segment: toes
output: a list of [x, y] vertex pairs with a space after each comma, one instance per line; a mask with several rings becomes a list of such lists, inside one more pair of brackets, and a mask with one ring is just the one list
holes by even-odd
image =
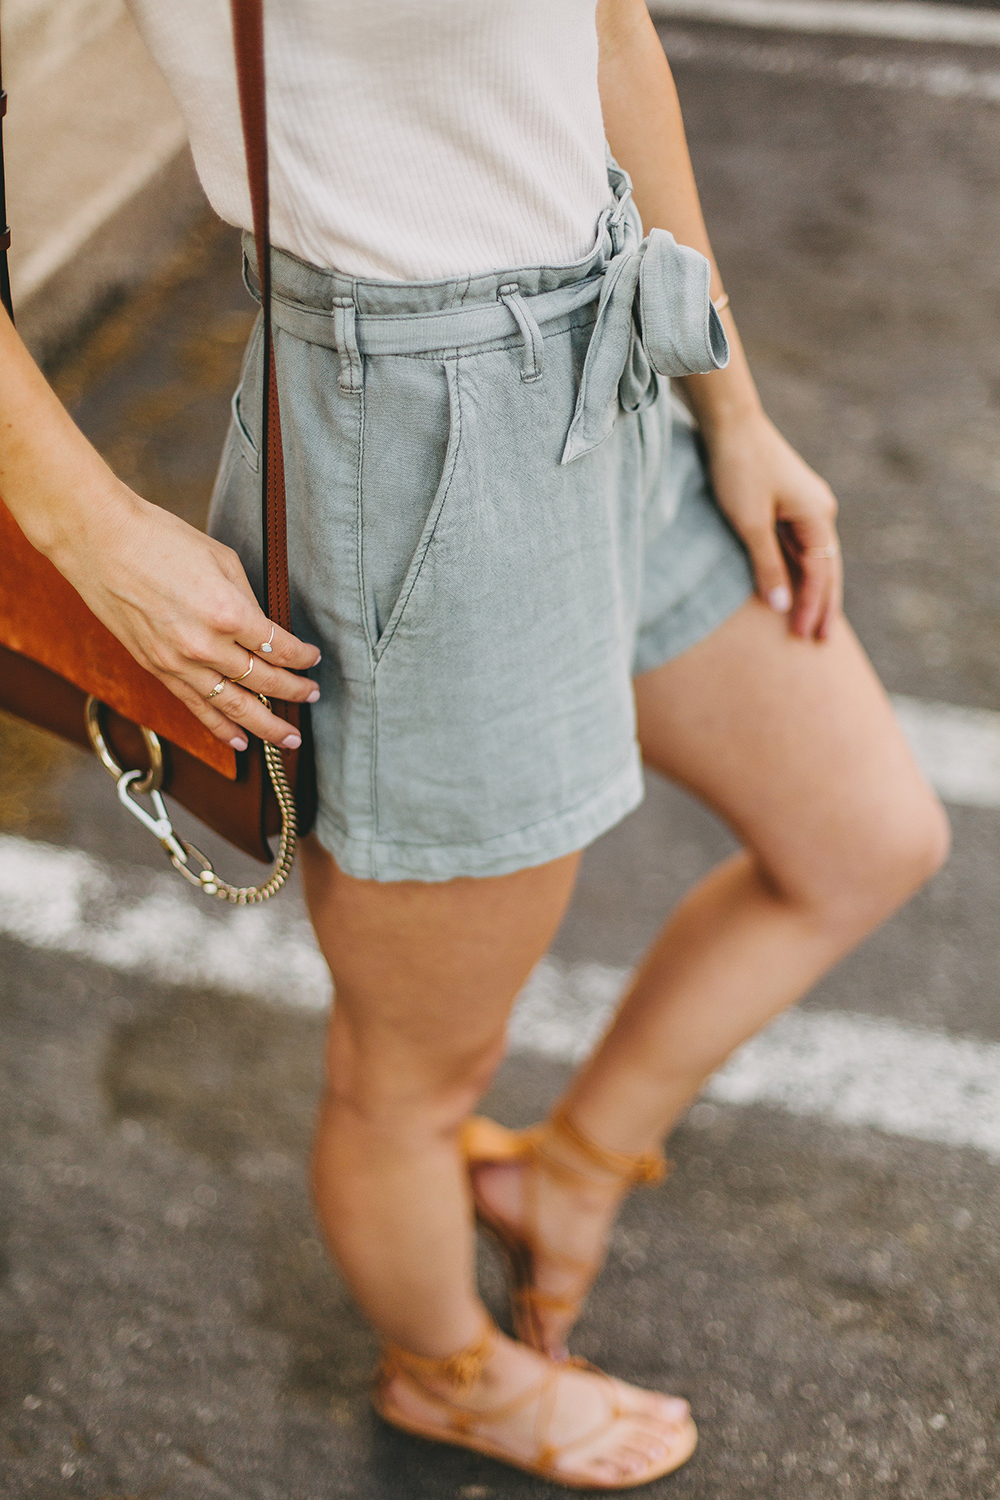
[[631, 1430], [626, 1441], [629, 1448], [635, 1451], [641, 1451], [650, 1462], [665, 1457], [677, 1447], [681, 1435], [679, 1431], [653, 1431], [645, 1427]]
[[627, 1409], [631, 1411], [664, 1423], [671, 1427], [678, 1427], [687, 1425], [691, 1415], [689, 1403], [685, 1399], [656, 1392], [645, 1391], [639, 1388], [619, 1384], [627, 1399]]
[[657, 1434], [646, 1429], [636, 1429], [616, 1444], [610, 1453], [594, 1455], [585, 1461], [584, 1469], [594, 1477], [603, 1479], [609, 1482], [623, 1482], [644, 1474], [652, 1466], [660, 1464], [669, 1457], [677, 1442], [662, 1433]]
[[640, 1442], [633, 1439], [627, 1443], [623, 1443], [618, 1452], [619, 1456], [635, 1463], [640, 1463], [644, 1467], [662, 1460], [670, 1452], [670, 1444], [665, 1442]]
[[609, 1459], [594, 1459], [587, 1465], [585, 1471], [586, 1475], [598, 1480], [604, 1480], [612, 1484], [629, 1476], [622, 1473], [618, 1466]]
[[690, 1404], [682, 1398], [666, 1396], [660, 1399], [659, 1407], [669, 1421], [674, 1425], [685, 1425], [691, 1417]]
[[588, 1473], [612, 1483], [628, 1480], [640, 1474], [649, 1464], [639, 1455], [630, 1457], [624, 1452], [592, 1459], [586, 1466]]

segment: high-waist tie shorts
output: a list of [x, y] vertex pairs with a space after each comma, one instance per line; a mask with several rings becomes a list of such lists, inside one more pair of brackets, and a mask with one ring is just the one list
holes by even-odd
[[[347, 874], [384, 881], [496, 875], [551, 860], [586, 845], [639, 804], [643, 790], [630, 679], [681, 653], [724, 621], [753, 591], [746, 553], [713, 500], [695, 430], [665, 381], [671, 376], [718, 367], [728, 358], [724, 334], [708, 297], [709, 263], [659, 230], [642, 239], [626, 175], [609, 163], [611, 198], [590, 253], [572, 266], [524, 268], [427, 284], [352, 279], [273, 252], [273, 309], [286, 475], [294, 631], [320, 647], [321, 700], [312, 708], [319, 790], [317, 835]], [[238, 551], [259, 597], [262, 593], [258, 427], [262, 341], [258, 324], [248, 348], [212, 505], [211, 531]], [[244, 242], [248, 286], [256, 287], [252, 240]]]

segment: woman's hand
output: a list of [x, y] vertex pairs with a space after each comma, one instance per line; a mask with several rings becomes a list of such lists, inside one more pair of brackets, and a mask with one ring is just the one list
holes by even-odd
[[835, 523], [837, 504], [830, 487], [798, 455], [759, 408], [739, 418], [703, 427], [711, 475], [719, 504], [750, 552], [759, 594], [776, 612], [788, 614], [791, 632], [804, 638], [825, 639], [840, 611], [842, 596], [842, 565]]
[[[97, 616], [142, 665], [162, 681], [216, 737], [241, 750], [247, 748], [246, 730], [281, 747], [296, 748], [302, 740], [287, 722], [263, 708], [255, 693], [292, 702], [315, 702], [320, 690], [308, 679], [293, 675], [318, 663], [319, 651], [271, 624], [260, 609], [236, 553], [167, 512], [139, 498], [113, 474], [63, 409], [0, 307], [0, 495], [29, 541], [55, 564]], [[243, 678], [242, 684], [227, 682], [209, 699], [220, 680]], [[272, 651], [257, 655], [268, 641]]]
[[[300, 735], [258, 701], [257, 693], [293, 702], [314, 702], [320, 695], [315, 683], [286, 669], [305, 670], [320, 661], [319, 651], [276, 626], [261, 612], [236, 553], [113, 480], [113, 491], [89, 506], [73, 534], [48, 551], [51, 558], [99, 618], [142, 665], [165, 684], [216, 737], [241, 750], [248, 745], [243, 729], [285, 748], [297, 748]], [[229, 682], [216, 697], [207, 698], [222, 678], [239, 678], [253, 664], [243, 683]], [[271, 637], [271, 653], [258, 654]]]

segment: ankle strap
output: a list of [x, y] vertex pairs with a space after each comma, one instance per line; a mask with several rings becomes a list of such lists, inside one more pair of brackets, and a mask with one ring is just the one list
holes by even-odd
[[[652, 1185], [663, 1180], [673, 1165], [660, 1153], [625, 1154], [603, 1147], [586, 1135], [570, 1117], [565, 1106], [559, 1106], [549, 1118], [548, 1127], [555, 1135], [559, 1136], [582, 1156], [602, 1170], [634, 1184]], [[552, 1158], [546, 1157], [547, 1164]]]
[[494, 1349], [498, 1330], [492, 1320], [487, 1318], [481, 1333], [474, 1342], [451, 1356], [440, 1358], [421, 1356], [394, 1344], [387, 1344], [383, 1350], [382, 1370], [387, 1377], [398, 1371], [404, 1371], [422, 1385], [427, 1378], [445, 1381], [459, 1391], [466, 1390], [476, 1382]]

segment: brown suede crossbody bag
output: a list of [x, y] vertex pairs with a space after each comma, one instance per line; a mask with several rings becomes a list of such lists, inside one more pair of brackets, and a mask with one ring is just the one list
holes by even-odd
[[[0, 707], [29, 722], [93, 749], [116, 780], [120, 801], [159, 839], [176, 869], [207, 894], [241, 905], [266, 900], [283, 885], [293, 861], [297, 835], [310, 829], [315, 813], [315, 772], [307, 710], [280, 702], [273, 710], [299, 728], [304, 742], [297, 752], [283, 752], [254, 738], [241, 754], [214, 738], [165, 686], [141, 666], [95, 616], [59, 571], [29, 544], [6, 507], [0, 501]], [[283, 455], [270, 312], [270, 254], [267, 140], [262, 0], [230, 0], [242, 120], [262, 292], [264, 369], [260, 439], [261, 503], [266, 610], [271, 620], [288, 631], [291, 625]], [[241, 850], [275, 867], [268, 880], [255, 887], [235, 887], [221, 880], [204, 854], [174, 830], [161, 794], [166, 793]], [[13, 320], [7, 254], [11, 231], [5, 227], [0, 238], [0, 297]], [[0, 226], [6, 226], [2, 141], [6, 97], [0, 83]], [[279, 834], [278, 853], [273, 857], [268, 839]]]

